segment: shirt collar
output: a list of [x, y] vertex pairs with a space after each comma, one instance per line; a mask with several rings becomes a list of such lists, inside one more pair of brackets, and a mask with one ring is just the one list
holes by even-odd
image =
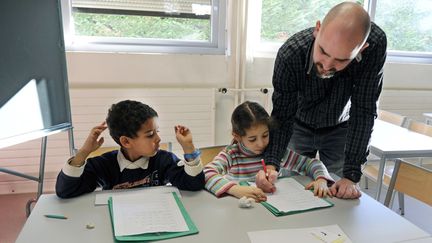
[[239, 142], [238, 145], [240, 151], [244, 154], [248, 156], [255, 156], [259, 154], [256, 154], [252, 151], [247, 148], [243, 143]]
[[127, 159], [126, 158], [120, 148], [117, 155], [117, 160], [119, 165], [120, 171], [121, 172], [125, 169], [136, 169], [140, 168], [142, 169], [146, 169], [148, 168], [149, 158], [147, 157], [142, 157], [139, 159], [133, 162], [132, 162]]
[[314, 42], [313, 40], [309, 48], [308, 53], [309, 58], [305, 65], [305, 68], [307, 68], [307, 73], [309, 76], [313, 66], [313, 48]]

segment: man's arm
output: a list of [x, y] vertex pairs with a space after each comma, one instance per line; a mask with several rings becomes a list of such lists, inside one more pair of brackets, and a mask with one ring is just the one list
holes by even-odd
[[264, 155], [266, 165], [272, 165], [279, 169], [281, 160], [291, 137], [294, 118], [297, 108], [297, 88], [294, 80], [295, 76], [288, 62], [288, 57], [280, 50], [276, 58], [273, 76], [273, 82], [274, 92], [272, 98], [273, 105], [272, 118], [276, 124], [276, 127], [270, 131], [270, 139], [269, 144]]
[[352, 105], [350, 111], [350, 115], [349, 126], [347, 134], [347, 141], [345, 153], [345, 161], [344, 165], [343, 176], [355, 183], [359, 182], [361, 175], [361, 166], [366, 160], [368, 152], [368, 146], [377, 112], [377, 102], [382, 89], [383, 69], [386, 57], [386, 48], [387, 44], [385, 34], [379, 40], [376, 45], [369, 53], [370, 56], [363, 60], [368, 63], [363, 67], [362, 71], [357, 71], [362, 74], [355, 82], [354, 90], [351, 99]]

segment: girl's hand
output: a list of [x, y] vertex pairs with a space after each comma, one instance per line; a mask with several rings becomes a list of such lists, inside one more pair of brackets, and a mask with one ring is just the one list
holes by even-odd
[[307, 190], [309, 190], [313, 188], [314, 194], [316, 196], [321, 197], [319, 198], [326, 197], [327, 195], [330, 197], [334, 196], [333, 195], [327, 185], [327, 180], [322, 178], [320, 178], [308, 184], [305, 188]]
[[255, 179], [256, 184], [258, 188], [260, 188], [265, 192], [270, 193], [274, 193], [276, 190], [276, 188], [274, 184], [276, 183], [278, 177], [278, 173], [276, 170], [272, 169], [269, 169], [267, 166], [267, 174], [262, 170], [261, 170], [256, 174]]
[[252, 198], [256, 201], [254, 202], [259, 202], [266, 201], [267, 199], [266, 194], [260, 189], [256, 187], [251, 186], [247, 186], [233, 185], [227, 192], [227, 193], [236, 197], [237, 198], [241, 198], [244, 196], [248, 198]]

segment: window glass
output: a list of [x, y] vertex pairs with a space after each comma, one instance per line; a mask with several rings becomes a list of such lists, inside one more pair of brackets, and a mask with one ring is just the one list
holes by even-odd
[[[261, 32], [261, 42], [283, 42], [298, 31], [311, 27], [314, 27], [317, 20], [322, 20], [328, 11], [335, 5], [342, 2], [341, 0], [293, 0], [289, 1], [283, 0], [262, 0]], [[359, 3], [363, 4], [363, 1], [358, 1]]]
[[144, 0], [92, 0], [72, 0], [72, 13], [75, 36], [108, 37], [149, 38], [158, 39], [181, 40], [206, 41], [211, 42], [211, 1], [207, 0], [181, 1], [177, 0], [165, 1], [156, 0], [152, 1]]
[[432, 0], [379, 0], [376, 4], [376, 10], [375, 21], [386, 33], [388, 41], [388, 49], [396, 51], [428, 52], [432, 52]]

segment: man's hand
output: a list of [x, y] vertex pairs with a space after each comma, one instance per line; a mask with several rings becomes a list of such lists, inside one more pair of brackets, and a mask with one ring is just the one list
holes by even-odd
[[347, 199], [356, 199], [360, 197], [361, 197], [361, 192], [358, 183], [355, 183], [348, 179], [344, 178], [342, 178], [331, 186], [330, 190], [332, 194], [338, 198]]
[[259, 202], [266, 201], [267, 199], [266, 194], [259, 188], [258, 188], [251, 186], [246, 186], [234, 185], [226, 192], [229, 194], [234, 196], [238, 198], [243, 198], [241, 197], [246, 196], [248, 198], [252, 198], [256, 201], [254, 202]]
[[276, 191], [276, 187], [274, 185], [277, 180], [278, 174], [278, 173], [273, 166], [266, 166], [267, 174], [262, 170], [259, 171], [256, 176], [255, 180], [257, 187], [262, 189], [263, 191], [268, 193], [272, 193]]
[[330, 190], [327, 185], [327, 180], [322, 178], [320, 178], [308, 184], [305, 188], [307, 190], [309, 190], [313, 188], [314, 196], [317, 196], [321, 198], [327, 196], [332, 197], [332, 194]]

